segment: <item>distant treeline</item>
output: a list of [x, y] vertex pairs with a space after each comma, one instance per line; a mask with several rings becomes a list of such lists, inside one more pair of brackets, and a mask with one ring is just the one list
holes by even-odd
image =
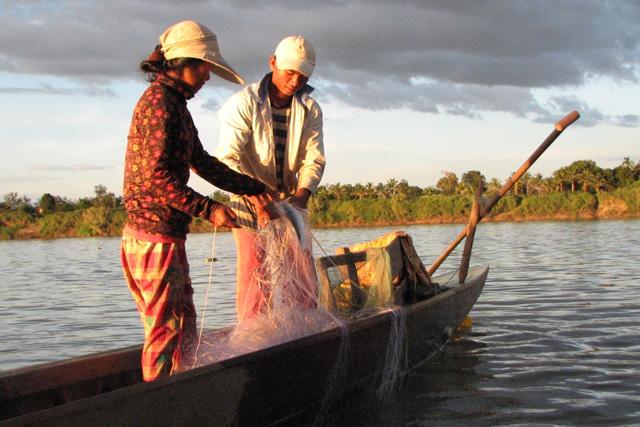
[[[392, 179], [384, 183], [344, 184], [321, 185], [309, 205], [311, 221], [316, 227], [351, 226], [457, 222], [464, 221], [469, 214], [475, 189], [482, 184], [487, 197], [497, 193], [502, 184], [496, 177], [488, 181], [479, 171], [471, 170], [459, 176], [447, 171], [434, 187], [423, 188], [411, 185], [405, 180]], [[549, 176], [525, 174], [512, 189], [493, 209], [489, 220], [518, 220], [640, 217], [640, 164], [625, 158], [620, 165], [612, 169], [602, 168], [591, 160], [580, 160], [559, 169]], [[0, 205], [0, 239], [106, 236], [116, 236], [120, 234], [126, 217], [121, 198], [108, 191], [106, 187], [97, 185], [94, 196], [73, 201], [46, 193], [35, 203], [25, 196], [14, 193], [5, 194]], [[196, 218], [190, 227], [193, 232], [212, 231], [211, 224]], [[211, 196], [222, 203], [228, 201], [228, 194], [216, 190]]]

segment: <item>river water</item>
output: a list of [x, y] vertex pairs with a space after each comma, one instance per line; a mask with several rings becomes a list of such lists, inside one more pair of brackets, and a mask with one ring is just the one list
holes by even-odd
[[[345, 425], [383, 426], [392, 425], [439, 426], [530, 425], [640, 425], [640, 220], [616, 221], [505, 223], [481, 224], [477, 232], [472, 263], [491, 265], [488, 282], [471, 314], [473, 321], [472, 331], [457, 338], [439, 354], [408, 374], [401, 389], [386, 402], [356, 407], [340, 420]], [[0, 242], [0, 371], [135, 344], [142, 342], [142, 326], [121, 274], [118, 238], [71, 239]], [[219, 233], [215, 241], [216, 261], [209, 286], [209, 265], [203, 260], [211, 255], [213, 239], [211, 234], [190, 235], [187, 243], [198, 314], [204, 311], [206, 289], [210, 286], [206, 309], [206, 327], [217, 327], [234, 323], [234, 246], [229, 233]], [[425, 264], [429, 265], [461, 229], [461, 225], [405, 226]], [[321, 229], [314, 233], [323, 249], [331, 253], [338, 247], [374, 238], [393, 228]], [[439, 271], [452, 271], [460, 256], [455, 252]], [[323, 253], [316, 247], [317, 257]]]

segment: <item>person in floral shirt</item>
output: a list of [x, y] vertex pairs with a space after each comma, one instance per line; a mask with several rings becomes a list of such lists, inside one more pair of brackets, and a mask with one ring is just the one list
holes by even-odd
[[135, 108], [129, 133], [125, 162], [123, 197], [127, 215], [121, 246], [121, 260], [125, 276], [144, 325], [145, 338], [142, 356], [142, 371], [145, 382], [174, 372], [181, 367], [182, 356], [192, 343], [196, 332], [196, 316], [185, 248], [186, 235], [192, 217], [206, 218], [216, 226], [237, 227], [235, 214], [226, 206], [198, 193], [187, 185], [191, 170], [215, 186], [235, 194], [247, 196], [264, 210], [269, 200], [263, 183], [233, 170], [204, 150], [186, 103], [210, 79], [210, 72], [240, 85], [244, 80], [222, 59], [215, 34], [205, 26], [194, 21], [183, 21], [168, 28], [160, 37], [160, 44], [141, 66], [151, 84], [142, 95]]

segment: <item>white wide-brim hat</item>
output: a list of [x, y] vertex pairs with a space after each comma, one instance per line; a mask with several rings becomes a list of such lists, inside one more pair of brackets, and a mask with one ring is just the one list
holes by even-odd
[[216, 35], [207, 27], [195, 21], [187, 20], [175, 24], [170, 27], [160, 36], [159, 40], [162, 47], [162, 51], [166, 60], [181, 58], [192, 58], [199, 59], [211, 63], [214, 67], [212, 72], [224, 79], [234, 83], [241, 84], [245, 83], [243, 79], [224, 59], [221, 54], [218, 44]]

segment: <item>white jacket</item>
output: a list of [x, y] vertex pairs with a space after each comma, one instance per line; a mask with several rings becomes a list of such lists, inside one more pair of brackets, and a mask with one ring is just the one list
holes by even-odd
[[[277, 191], [275, 157], [275, 148], [272, 115], [268, 92], [271, 74], [267, 74], [261, 82], [252, 84], [235, 94], [219, 110], [220, 126], [220, 137], [216, 153], [216, 157], [233, 169], [261, 181], [273, 191]], [[292, 101], [283, 172], [283, 183], [285, 192], [290, 195], [300, 188], [306, 188], [314, 193], [319, 184], [325, 167], [322, 112], [317, 102], [308, 95], [314, 89], [306, 85], [294, 95]]]

